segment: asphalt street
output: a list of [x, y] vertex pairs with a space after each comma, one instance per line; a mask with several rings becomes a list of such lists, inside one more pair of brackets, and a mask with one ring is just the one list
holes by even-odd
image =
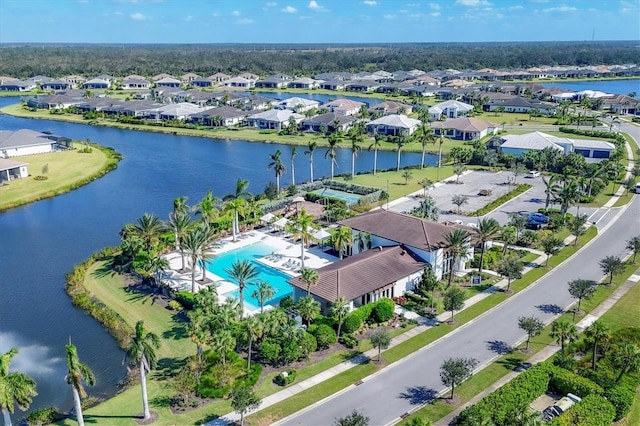
[[504, 350], [524, 340], [526, 334], [518, 328], [517, 321], [520, 316], [536, 316], [549, 323], [556, 315], [574, 302], [568, 292], [568, 282], [577, 278], [600, 280], [603, 276], [598, 265], [600, 259], [608, 255], [624, 256], [626, 241], [632, 236], [640, 234], [640, 197], [635, 197], [627, 208], [612, 210], [610, 220], [598, 237], [571, 258], [525, 290], [441, 339], [376, 374], [365, 379], [361, 385], [354, 386], [279, 423], [286, 425], [331, 425], [335, 418], [347, 415], [355, 409], [369, 417], [372, 425], [386, 425], [417, 406], [431, 399], [444, 389], [439, 376], [439, 367], [445, 359], [451, 357], [474, 357], [483, 366], [500, 356]]

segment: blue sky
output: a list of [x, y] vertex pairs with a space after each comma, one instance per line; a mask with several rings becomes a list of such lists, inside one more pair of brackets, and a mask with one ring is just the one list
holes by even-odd
[[591, 40], [595, 30], [595, 40], [640, 40], [640, 0], [341, 0], [0, 0], [0, 42], [135, 43], [314, 43], [520, 41]]

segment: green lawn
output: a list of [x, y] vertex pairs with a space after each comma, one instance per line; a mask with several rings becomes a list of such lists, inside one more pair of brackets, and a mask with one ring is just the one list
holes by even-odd
[[479, 114], [475, 114], [474, 117], [481, 120], [492, 122], [499, 125], [520, 125], [518, 124], [527, 125], [549, 125], [553, 124], [558, 120], [554, 117], [531, 117], [526, 113], [510, 113], [506, 112], [502, 113], [488, 112], [483, 112]]
[[[109, 160], [107, 155], [102, 150], [95, 148], [91, 153], [80, 153], [76, 150], [63, 151], [12, 158], [15, 161], [28, 163], [29, 177], [12, 181], [0, 187], [0, 211], [67, 192], [81, 181], [101, 172]], [[39, 182], [33, 178], [42, 174], [44, 165], [48, 166], [47, 179]], [[74, 148], [80, 148], [80, 144], [74, 142]]]

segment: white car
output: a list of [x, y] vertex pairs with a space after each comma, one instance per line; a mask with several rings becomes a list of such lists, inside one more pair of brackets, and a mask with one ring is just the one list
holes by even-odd
[[533, 170], [528, 173], [527, 177], [532, 178], [536, 178], [540, 176], [540, 172], [535, 170]]

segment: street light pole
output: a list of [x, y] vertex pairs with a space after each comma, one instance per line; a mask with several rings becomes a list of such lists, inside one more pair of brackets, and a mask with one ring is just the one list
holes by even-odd
[[[438, 183], [439, 179], [439, 173], [441, 165], [442, 143], [443, 144], [442, 134], [441, 132], [439, 146], [438, 160], [437, 169], [436, 180]], [[442, 128], [441, 131], [442, 133]]]
[[389, 181], [387, 178], [387, 198], [386, 202], [387, 206], [387, 212], [389, 209], [389, 200], [390, 196], [389, 191]]

